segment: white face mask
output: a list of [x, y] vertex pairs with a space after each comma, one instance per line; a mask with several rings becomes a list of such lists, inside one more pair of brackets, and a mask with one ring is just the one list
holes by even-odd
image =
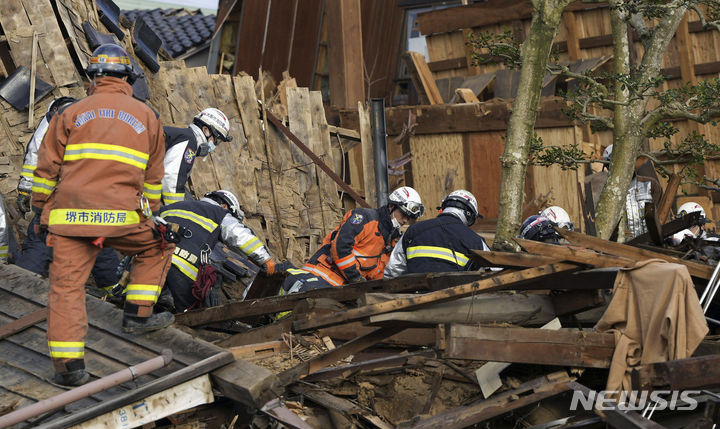
[[394, 216], [390, 216], [392, 217], [391, 221], [394, 228], [397, 229], [401, 228], [402, 225], [400, 223]]

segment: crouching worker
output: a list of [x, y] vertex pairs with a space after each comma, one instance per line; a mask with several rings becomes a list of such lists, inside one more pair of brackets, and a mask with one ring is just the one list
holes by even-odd
[[176, 312], [202, 307], [211, 289], [219, 286], [217, 271], [209, 265], [209, 257], [214, 246], [219, 242], [239, 250], [268, 274], [272, 274], [279, 270], [267, 249], [248, 227], [243, 224], [244, 214], [235, 195], [227, 190], [217, 190], [206, 194], [200, 201], [180, 201], [161, 209], [160, 216], [168, 222], [175, 223], [189, 231], [176, 247], [172, 259], [172, 264], [165, 286], [171, 292]]
[[[391, 251], [401, 234], [400, 228], [411, 220], [421, 217], [424, 213], [424, 208], [419, 195], [412, 187], [400, 187], [389, 195], [388, 204], [376, 209], [364, 208], [356, 208], [346, 213], [340, 224], [324, 238], [322, 245], [302, 268], [305, 273], [291, 274], [285, 281], [284, 288], [290, 289], [299, 276], [309, 287], [316, 288], [322, 286], [340, 286], [350, 283], [362, 282], [368, 280], [381, 279]], [[318, 277], [318, 281], [301, 278], [307, 275]]]
[[473, 270], [481, 269], [469, 257], [472, 250], [490, 250], [483, 238], [469, 228], [477, 219], [482, 217], [478, 212], [476, 200], [472, 193], [465, 190], [455, 190], [442, 201], [438, 217], [411, 225], [394, 248], [384, 272], [384, 279], [393, 278], [408, 273], [447, 272]]
[[85, 369], [84, 352], [88, 321], [85, 300], [85, 284], [104, 240], [105, 244], [127, 255], [135, 255], [122, 322], [123, 331], [127, 333], [142, 333], [166, 327], [175, 320], [171, 313], [153, 314], [153, 308], [169, 268], [172, 245], [162, 249], [160, 240], [154, 237], [152, 221], [144, 215], [143, 193], [147, 196], [150, 210], [160, 209], [160, 193], [149, 192], [161, 187], [165, 149], [161, 124], [155, 112], [148, 106], [132, 97], [131, 83], [135, 76], [128, 55], [120, 46], [104, 43], [93, 52], [87, 72], [92, 79], [89, 96], [72, 104], [53, 117], [39, 152], [32, 187], [32, 210], [41, 216], [37, 233], [43, 236], [45, 227], [48, 233], [46, 243], [51, 249], [52, 260], [49, 267], [50, 288], [48, 297], [47, 334], [50, 356], [56, 373], [55, 383], [74, 387], [85, 383], [91, 378]]

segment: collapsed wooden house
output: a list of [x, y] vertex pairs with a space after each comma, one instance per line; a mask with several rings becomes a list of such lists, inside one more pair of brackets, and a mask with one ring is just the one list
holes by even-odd
[[[609, 424], [614, 427], [661, 427], [634, 412], [567, 413], [572, 393], [603, 389], [616, 345], [614, 335], [591, 330], [608, 303], [617, 270], [654, 257], [684, 267], [700, 287], [714, 274], [711, 266], [678, 258], [672, 251], [606, 242], [581, 234], [567, 234], [570, 247], [521, 242], [527, 253], [481, 252], [475, 256], [482, 266], [504, 268], [501, 272], [434, 273], [278, 297], [263, 289], [258, 298], [241, 301], [242, 289], [226, 288], [230, 304], [179, 314], [176, 326], [144, 337], [129, 337], [119, 332], [119, 311], [111, 304], [89, 296], [88, 369], [99, 380], [173, 349], [173, 356], [163, 366], [51, 412], [34, 415], [18, 423], [19, 427], [113, 426], [214, 427], [265, 427], [277, 422], [288, 427], [466, 427], [483, 422], [501, 428], [563, 420], [586, 426]], [[363, 156], [370, 143], [366, 109], [351, 98], [366, 94], [343, 73], [343, 83], [329, 83], [342, 110], [333, 126], [333, 109], [325, 109], [321, 85], [307, 80], [307, 76], [328, 76], [317, 63], [301, 72], [280, 64], [291, 74], [271, 76], [248, 66], [247, 74], [214, 74], [173, 61], [144, 62], [133, 29], [84, 0], [15, 1], [0, 17], [4, 38], [0, 45], [5, 78], [22, 65], [50, 86], [49, 95], [84, 95], [81, 73], [91, 49], [89, 35], [123, 34], [123, 44], [146, 74], [147, 102], [160, 112], [163, 123], [184, 126], [202, 108], [214, 105], [229, 115], [234, 145], [224, 145], [193, 169], [190, 187], [196, 196], [217, 188], [232, 189], [240, 198], [249, 224], [275, 255], [299, 264], [306, 260], [343, 213], [343, 208], [371, 201], [374, 180]], [[410, 65], [418, 70], [417, 89], [430, 102], [451, 101], [433, 92], [464, 72], [463, 83], [475, 76], [473, 95], [482, 99], [492, 86], [494, 98], [481, 102], [386, 108], [390, 158], [413, 157], [395, 183], [413, 184], [432, 205], [453, 188], [465, 187], [482, 196], [482, 210], [491, 220], [496, 210], [500, 167], [488, 161], [499, 156], [509, 111], [513, 74], [470, 67], [459, 35], [477, 27], [497, 26], [511, 19], [522, 29], [530, 16], [525, 8], [485, 15], [478, 4], [420, 15], [420, 30], [427, 33], [430, 62], [426, 71], [420, 58], [409, 55]], [[0, 418], [61, 393], [62, 388], [52, 384], [44, 324], [47, 282], [14, 266], [0, 267], [2, 376]], [[24, 146], [52, 96], [29, 100], [28, 112], [0, 99], [0, 126], [3, 130], [0, 189], [18, 233], [28, 224], [14, 209], [13, 194], [21, 167]], [[648, 388], [697, 389], [718, 386], [717, 343], [710, 337], [696, 349], [694, 358], [636, 367], [636, 385]], [[605, 52], [594, 51], [607, 31], [599, 26], [604, 6], [571, 9], [582, 26], [571, 34], [572, 14], [559, 36], [571, 60], [585, 60], [600, 67]], [[532, 167], [528, 198], [553, 193], [547, 200], [564, 205], [575, 219], [580, 219], [582, 173]], [[605, 139], [565, 120], [549, 98], [544, 103], [537, 127], [547, 140], [576, 141], [595, 153]], [[298, 20], [297, 33], [327, 37], [332, 33], [313, 3], [303, 13], [315, 12], [315, 20]], [[389, 29], [403, 19], [390, 1], [365, 3], [362, 13], [385, 17]], [[680, 416], [699, 425], [715, 419], [716, 399], [708, 393], [695, 413]], [[339, 1], [326, 10], [344, 17], [333, 25], [359, 16]], [[393, 82], [388, 76], [368, 90], [375, 96], [385, 97]], [[358, 39], [345, 34], [343, 55], [350, 56]], [[352, 59], [326, 58], [329, 64], [351, 70]], [[685, 226], [654, 224], [666, 235]], [[278, 278], [259, 278], [253, 286], [277, 284]], [[303, 38], [289, 45], [298, 59]], [[302, 33], [308, 21], [322, 31]], [[395, 60], [386, 58], [380, 69], [393, 69]], [[380, 45], [381, 32], [363, 46]], [[261, 22], [245, 9], [243, 20]], [[245, 37], [257, 36], [257, 31], [241, 30]], [[707, 37], [703, 31], [692, 31], [692, 37]], [[242, 2], [260, 7], [265, 2]], [[482, 227], [492, 231], [492, 220]]]

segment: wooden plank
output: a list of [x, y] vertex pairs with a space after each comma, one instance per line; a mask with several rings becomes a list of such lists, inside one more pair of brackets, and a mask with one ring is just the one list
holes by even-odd
[[479, 103], [480, 101], [472, 90], [468, 88], [457, 88], [455, 91], [457, 97], [465, 103]]
[[328, 125], [328, 129], [331, 134], [334, 134], [343, 138], [353, 140], [360, 141], [361, 139], [360, 133], [357, 131], [352, 129], [344, 128], [332, 125]]
[[[335, 228], [342, 218], [343, 214], [343, 210], [342, 203], [339, 198], [338, 188], [334, 181], [328, 176], [322, 172], [316, 170], [316, 176], [318, 183], [318, 189], [320, 196], [320, 209], [322, 213], [323, 225], [323, 237]], [[328, 124], [322, 99], [322, 95], [320, 91], [310, 91], [310, 104], [313, 128], [318, 132], [318, 143], [316, 147], [316, 152], [320, 158], [328, 164], [333, 166], [337, 169], [338, 162], [334, 156], [335, 152], [332, 147]]]
[[329, 167], [319, 158], [283, 124], [274, 116], [271, 112], [267, 111], [268, 119], [284, 134], [307, 155], [312, 159], [315, 164], [319, 167], [327, 174], [346, 192], [361, 206], [366, 207], [370, 207], [366, 201], [351, 188]]
[[[388, 135], [400, 135], [407, 123], [409, 115], [415, 115], [417, 119], [417, 125], [414, 129], [414, 135], [469, 132], [503, 131], [507, 129], [507, 125], [510, 115], [511, 104], [505, 100], [493, 100], [475, 104], [462, 104], [386, 107], [386, 129]], [[574, 126], [561, 111], [565, 103], [557, 97], [542, 97], [540, 104], [535, 128], [557, 128]], [[355, 129], [359, 128], [356, 109], [340, 110], [341, 123], [343, 127]]]
[[654, 202], [650, 201], [645, 204], [645, 209], [644, 218], [648, 231], [651, 240], [654, 245], [662, 247], [663, 243], [662, 225], [660, 224], [655, 207]]
[[146, 402], [152, 402], [150, 398], [167, 390], [185, 383], [197, 382], [198, 378], [206, 378], [208, 386], [210, 380], [206, 374], [213, 370], [230, 363], [234, 360], [233, 355], [225, 351], [186, 367], [129, 391], [122, 395], [104, 401], [82, 411], [52, 422], [53, 427], [69, 427], [84, 422], [83, 427], [93, 427], [91, 423], [96, 422], [107, 421], [108, 417], [122, 415], [119, 409], [124, 409], [124, 407], [146, 398]]
[[420, 97], [422, 104], [428, 104], [432, 105], [444, 103], [430, 70], [423, 55], [417, 52], [410, 51], [403, 53], [403, 59], [407, 66], [412, 81]]
[[412, 427], [416, 429], [433, 429], [437, 428], [450, 429], [459, 429], [472, 426], [492, 418], [569, 390], [568, 381], [572, 380], [566, 376], [560, 377], [543, 377], [524, 384], [515, 389], [507, 391], [480, 402], [469, 405], [447, 410], [434, 416], [419, 420]]
[[[319, 370], [305, 377], [304, 380], [312, 382], [337, 378], [347, 379], [360, 373], [366, 371], [403, 367], [411, 361], [419, 360], [421, 362], [428, 358], [435, 358], [435, 352], [431, 350], [418, 351], [420, 352], [408, 353], [404, 352], [397, 355], [375, 359], [329, 368]], [[413, 330], [412, 328], [407, 330]]]
[[230, 347], [228, 349], [236, 359], [242, 359], [250, 361], [268, 357], [278, 353], [284, 352], [290, 350], [284, 341], [270, 341], [242, 346]]
[[347, 400], [331, 394], [326, 391], [319, 388], [315, 388], [305, 385], [294, 385], [289, 389], [294, 393], [302, 395], [319, 405], [346, 414], [352, 415], [362, 413], [364, 410], [357, 405]]
[[[694, 212], [677, 219], [675, 219], [666, 224], [662, 225], [662, 236], [667, 237], [689, 227], [698, 223], [700, 215], [699, 212]], [[650, 233], [644, 233], [625, 243], [633, 246], [646, 243], [650, 241]]]
[[569, 261], [599, 267], [626, 267], [634, 264], [634, 260], [626, 258], [602, 254], [589, 250], [560, 245], [545, 243], [517, 238], [513, 239], [524, 249], [529, 252], [545, 255], [551, 255], [562, 260]]
[[443, 302], [479, 293], [515, 287], [524, 282], [550, 275], [555, 273], [576, 270], [577, 265], [561, 263], [542, 266], [511, 273], [501, 274], [497, 276], [411, 298], [395, 300], [348, 310], [344, 312], [308, 320], [300, 320], [293, 323], [293, 332], [299, 332], [354, 321], [371, 316], [395, 311], [417, 309], [429, 304]]
[[326, 352], [281, 373], [279, 376], [283, 384], [286, 385], [293, 383], [302, 378], [349, 356], [357, 353], [385, 339], [402, 331], [405, 327], [386, 327], [384, 328], [379, 328], [365, 335], [356, 338], [332, 350]]
[[27, 328], [45, 320], [47, 316], [47, 308], [42, 308], [11, 322], [4, 325], [0, 326], [0, 340], [13, 335]]
[[291, 319], [285, 319], [287, 320], [276, 321], [270, 324], [258, 327], [242, 333], [240, 333], [219, 342], [218, 345], [225, 348], [236, 347], [255, 344], [265, 342], [275, 341], [281, 338], [283, 333], [290, 332], [293, 320]]
[[436, 287], [449, 287], [487, 277], [484, 273], [457, 272], [459, 273], [431, 273], [406, 275], [395, 279], [370, 281], [347, 288], [334, 288], [315, 290], [301, 293], [243, 301], [238, 301], [220, 306], [189, 311], [176, 315], [176, 323], [188, 326], [197, 326], [211, 323], [237, 319], [243, 320], [253, 316], [275, 313], [292, 309], [300, 302], [307, 299], [322, 298], [332, 299], [341, 302], [353, 301], [366, 293], [377, 292], [396, 293], [394, 292], [430, 290]]
[[372, 135], [372, 130], [370, 122], [370, 106], [359, 101], [357, 104], [358, 108], [359, 126], [361, 141], [362, 165], [362, 171], [365, 194], [365, 199], [370, 205], [376, 205], [377, 200], [376, 177], [375, 179], [374, 145]]
[[34, 129], [34, 119], [35, 97], [35, 92], [37, 68], [36, 61], [37, 63], [37, 49], [38, 35], [37, 31], [33, 31], [32, 35], [31, 50], [32, 51], [31, 58], [30, 86], [29, 91], [28, 120], [28, 128]]
[[691, 389], [695, 390], [716, 387], [720, 385], [720, 355], [710, 355], [642, 365], [633, 368], [631, 375], [633, 389], [650, 390], [664, 389], [679, 390], [686, 390]]
[[539, 255], [524, 253], [519, 253], [492, 251], [486, 251], [474, 250], [470, 256], [474, 261], [484, 267], [535, 267], [561, 261], [556, 257]]
[[449, 328], [446, 338], [447, 347], [444, 352], [445, 357], [455, 359], [469, 359], [487, 361], [598, 368], [609, 368], [615, 348], [615, 342], [613, 334], [603, 334], [594, 332], [565, 329], [555, 330], [524, 328], [501, 328], [453, 324]]
[[680, 176], [674, 172], [668, 180], [668, 181], [657, 209], [659, 221], [663, 226], [666, 222], [670, 212], [681, 181]]
[[39, 46], [42, 62], [48, 69], [56, 86], [60, 87], [78, 83], [80, 79], [75, 69], [75, 66], [61, 32], [58, 21], [53, 12], [53, 7], [49, 0], [22, 0], [26, 12], [33, 26], [41, 31], [39, 39]]
[[704, 279], [709, 279], [713, 271], [713, 267], [694, 262], [683, 260], [657, 252], [637, 248], [619, 243], [612, 242], [598, 238], [563, 229], [557, 231], [566, 239], [570, 242], [576, 245], [581, 245], [591, 249], [638, 261], [646, 259], [658, 258], [673, 263], [681, 264], [685, 265], [692, 276]]
[[[79, 428], [114, 427], [136, 427], [159, 420], [163, 418], [203, 404], [208, 404], [214, 402], [214, 397], [209, 377], [204, 375], [148, 397], [138, 403], [125, 406], [81, 424], [74, 426]], [[68, 426], [56, 426], [54, 421], [49, 425], [40, 426], [46, 428], [56, 427], [59, 428]]]
[[[440, 332], [435, 328], [409, 328], [389, 338], [384, 341], [385, 344], [405, 347], [410, 346], [432, 346], [437, 342]], [[335, 340], [348, 341], [360, 335], [363, 335], [373, 330], [373, 327], [366, 326], [359, 322], [353, 322], [345, 324], [329, 327], [318, 330], [318, 335], [327, 336]]]
[[360, 101], [365, 100], [365, 75], [363, 51], [363, 42], [360, 0], [338, 0], [326, 3], [326, 18], [328, 25], [328, 62], [330, 78], [330, 88], [331, 104], [340, 107], [353, 107]]

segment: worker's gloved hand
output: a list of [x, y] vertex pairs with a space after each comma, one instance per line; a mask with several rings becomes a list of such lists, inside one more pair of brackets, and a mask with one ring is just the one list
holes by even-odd
[[363, 276], [356, 272], [355, 272], [348, 277], [348, 282], [351, 283], [356, 283], [365, 282], [366, 280]]
[[294, 267], [291, 262], [287, 261], [280, 262], [276, 262], [273, 258], [264, 263], [260, 268], [269, 275], [277, 273], [284, 272], [291, 268], [295, 268]]
[[16, 202], [17, 206], [19, 210], [23, 215], [27, 213], [31, 210], [30, 201], [31, 201], [31, 197], [29, 193], [25, 191], [18, 190], [18, 196]]

